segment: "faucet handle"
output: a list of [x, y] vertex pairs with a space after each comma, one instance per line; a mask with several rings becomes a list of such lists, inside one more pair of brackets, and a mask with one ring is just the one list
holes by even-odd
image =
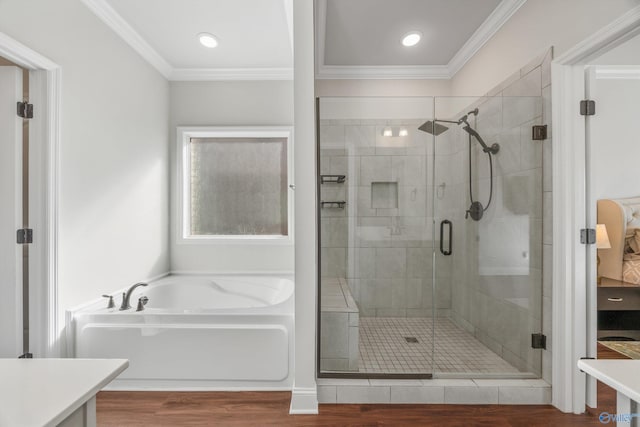
[[106, 295], [102, 295], [102, 297], [106, 298], [110, 298], [109, 299], [107, 307], [109, 309], [115, 308], [115, 303], [112, 295], [108, 295], [104, 294]]
[[143, 296], [138, 299], [138, 303], [136, 311], [138, 312], [144, 310], [144, 306], [146, 305], [148, 301], [148, 297], [144, 296]]
[[122, 303], [120, 308], [118, 309], [121, 311], [127, 310], [128, 309], [132, 307], [128, 306], [127, 307], [127, 303], [126, 292], [123, 292], [122, 295]]

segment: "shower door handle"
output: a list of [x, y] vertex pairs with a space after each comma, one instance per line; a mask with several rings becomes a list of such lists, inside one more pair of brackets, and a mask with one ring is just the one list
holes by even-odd
[[[443, 220], [440, 224], [440, 250], [443, 255], [448, 256], [452, 254], [452, 222], [448, 220]], [[448, 224], [448, 248], [446, 251], [444, 248], [444, 226]]]

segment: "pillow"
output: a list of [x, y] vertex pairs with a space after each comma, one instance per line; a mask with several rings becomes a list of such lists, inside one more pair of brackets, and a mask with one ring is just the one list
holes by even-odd
[[632, 228], [627, 230], [625, 237], [625, 243], [624, 254], [640, 254], [640, 228]]

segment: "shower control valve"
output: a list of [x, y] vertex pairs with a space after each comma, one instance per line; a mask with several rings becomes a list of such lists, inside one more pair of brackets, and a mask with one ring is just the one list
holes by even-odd
[[482, 217], [484, 212], [484, 208], [482, 204], [478, 201], [474, 201], [466, 212], [465, 215], [465, 219], [466, 219], [470, 216], [475, 221], [479, 221]]

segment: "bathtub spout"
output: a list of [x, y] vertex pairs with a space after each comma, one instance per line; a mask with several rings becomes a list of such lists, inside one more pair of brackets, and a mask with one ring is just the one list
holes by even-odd
[[131, 295], [136, 288], [140, 286], [148, 286], [148, 284], [146, 283], [140, 282], [133, 285], [123, 294], [123, 298], [121, 306], [119, 310], [122, 311], [126, 310], [131, 308], [130, 301], [130, 299]]

